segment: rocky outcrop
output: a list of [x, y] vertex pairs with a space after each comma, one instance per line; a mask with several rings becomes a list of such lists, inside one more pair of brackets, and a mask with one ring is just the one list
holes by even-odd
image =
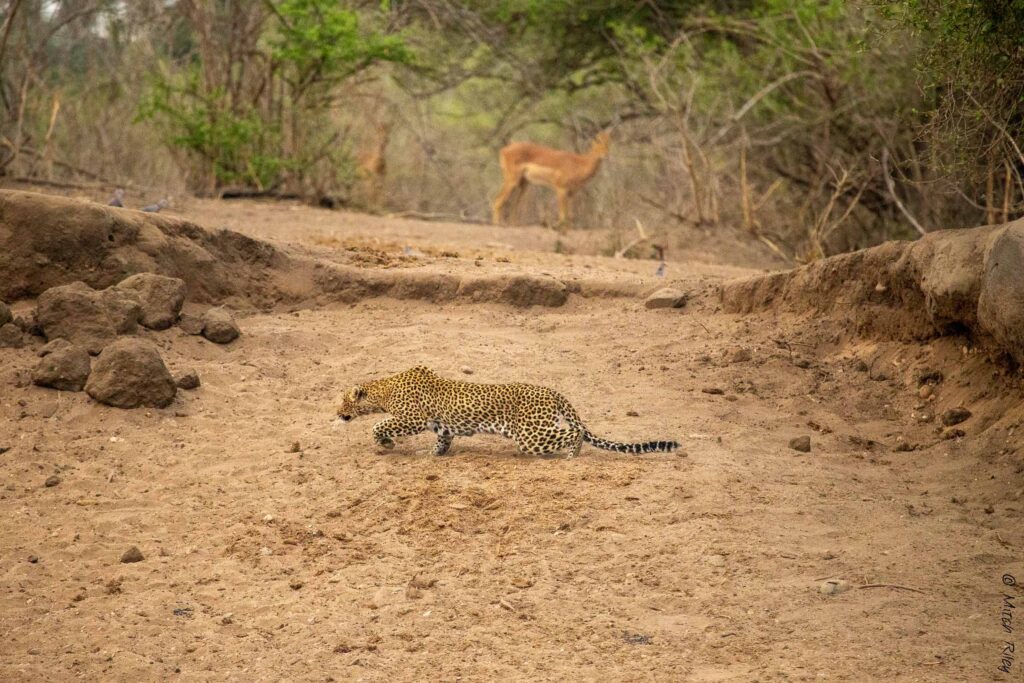
[[980, 340], [1024, 363], [1024, 219], [1007, 225], [932, 232], [915, 242], [890, 242], [868, 249], [824, 259], [790, 271], [732, 282], [721, 287], [721, 300], [726, 311], [744, 313], [767, 309], [824, 314], [862, 335], [898, 339], [925, 339], [949, 333], [968, 331]]

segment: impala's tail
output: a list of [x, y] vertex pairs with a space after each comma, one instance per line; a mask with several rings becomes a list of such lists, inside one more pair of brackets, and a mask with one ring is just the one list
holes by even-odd
[[611, 441], [598, 437], [585, 430], [583, 434], [584, 441], [598, 448], [616, 452], [637, 454], [655, 452], [670, 452], [680, 447], [680, 443], [673, 441], [653, 441], [638, 443], [623, 443]]

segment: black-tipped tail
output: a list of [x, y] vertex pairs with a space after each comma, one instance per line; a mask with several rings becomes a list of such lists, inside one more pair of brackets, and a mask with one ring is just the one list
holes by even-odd
[[680, 443], [673, 441], [653, 441], [637, 443], [624, 443], [611, 441], [597, 437], [585, 431], [584, 436], [584, 440], [594, 446], [606, 450], [625, 453], [641, 454], [655, 452], [670, 452], [680, 447]]

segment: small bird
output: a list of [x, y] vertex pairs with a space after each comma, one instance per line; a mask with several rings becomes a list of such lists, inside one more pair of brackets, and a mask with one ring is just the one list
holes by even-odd
[[661, 262], [655, 273], [656, 277], [662, 278], [665, 276], [667, 264], [665, 262]]
[[168, 200], [165, 198], [159, 200], [156, 204], [149, 205], [141, 208], [140, 210], [144, 212], [157, 213], [168, 206], [169, 204]]
[[120, 207], [124, 206], [123, 202], [125, 191], [121, 188], [116, 188], [113, 195], [108, 202], [108, 206]]

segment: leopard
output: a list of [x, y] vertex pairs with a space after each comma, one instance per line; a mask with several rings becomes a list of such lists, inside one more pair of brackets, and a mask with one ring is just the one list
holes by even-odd
[[448, 456], [455, 436], [471, 436], [478, 433], [496, 434], [513, 440], [523, 454], [547, 456], [566, 450], [570, 458], [579, 455], [584, 442], [605, 450], [633, 454], [673, 451], [681, 446], [677, 441], [661, 440], [632, 443], [617, 442], [596, 436], [585, 425], [569, 402], [562, 394], [548, 387], [520, 383], [488, 384], [446, 379], [425, 366], [417, 366], [388, 377], [353, 386], [346, 391], [337, 410], [337, 418], [342, 424], [364, 415], [382, 413], [390, 415], [372, 427], [374, 441], [384, 450], [394, 448], [396, 439], [432, 430], [436, 437], [433, 455]]

